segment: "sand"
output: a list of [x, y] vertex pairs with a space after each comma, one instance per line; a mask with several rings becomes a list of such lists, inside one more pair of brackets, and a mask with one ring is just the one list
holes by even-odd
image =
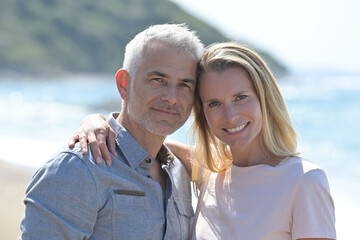
[[20, 221], [24, 214], [25, 205], [23, 203], [23, 199], [25, 194], [25, 190], [35, 170], [17, 165], [13, 165], [3, 161], [0, 161], [0, 229], [0, 239], [17, 239], [20, 234]]

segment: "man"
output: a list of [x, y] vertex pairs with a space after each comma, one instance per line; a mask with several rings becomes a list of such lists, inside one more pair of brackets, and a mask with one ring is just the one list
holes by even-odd
[[163, 144], [165, 138], [183, 125], [191, 112], [196, 82], [196, 66], [202, 52], [203, 46], [199, 39], [185, 25], [166, 24], [152, 26], [137, 35], [126, 47], [123, 68], [116, 73], [116, 82], [118, 90], [123, 100], [121, 112], [117, 118], [109, 117], [108, 122], [116, 134], [116, 157], [111, 155], [113, 167], [109, 168], [104, 164], [98, 166], [93, 154], [82, 155], [79, 143], [72, 149], [66, 149], [58, 153], [46, 164], [36, 172], [27, 189], [24, 202], [26, 206], [25, 215], [21, 223], [21, 239], [188, 239], [193, 212], [191, 204], [190, 180], [186, 170], [179, 160], [174, 158]]

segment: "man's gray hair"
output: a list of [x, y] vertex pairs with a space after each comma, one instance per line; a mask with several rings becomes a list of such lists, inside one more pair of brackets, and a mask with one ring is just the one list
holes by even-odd
[[126, 46], [123, 65], [123, 68], [129, 72], [131, 78], [133, 78], [143, 56], [143, 51], [147, 45], [153, 42], [160, 42], [172, 47], [176, 48], [179, 52], [184, 53], [192, 53], [196, 58], [199, 61], [203, 51], [204, 46], [196, 34], [196, 32], [189, 29], [189, 27], [185, 24], [162, 24], [158, 25], [154, 25], [137, 34]]

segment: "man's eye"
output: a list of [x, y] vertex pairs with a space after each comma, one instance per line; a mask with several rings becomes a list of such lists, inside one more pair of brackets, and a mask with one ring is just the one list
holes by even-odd
[[182, 87], [186, 87], [191, 89], [191, 86], [190, 85], [185, 83], [181, 83], [180, 86]]
[[164, 84], [165, 80], [161, 78], [154, 78], [150, 80], [152, 81], [151, 82], [156, 85]]

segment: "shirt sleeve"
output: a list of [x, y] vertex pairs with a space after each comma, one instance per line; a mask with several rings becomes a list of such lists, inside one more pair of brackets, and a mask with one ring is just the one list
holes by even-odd
[[99, 205], [99, 199], [95, 183], [89, 170], [82, 160], [74, 154], [68, 153], [61, 153], [36, 172], [26, 190], [26, 195], [24, 201], [26, 206], [25, 211], [25, 215], [21, 222], [21, 239], [87, 239], [92, 233], [96, 221]]
[[293, 208], [292, 223], [292, 239], [305, 238], [325, 238], [336, 239], [335, 222], [334, 203], [330, 193], [328, 181], [325, 172], [320, 169], [315, 169], [304, 174], [301, 178], [297, 186]]

